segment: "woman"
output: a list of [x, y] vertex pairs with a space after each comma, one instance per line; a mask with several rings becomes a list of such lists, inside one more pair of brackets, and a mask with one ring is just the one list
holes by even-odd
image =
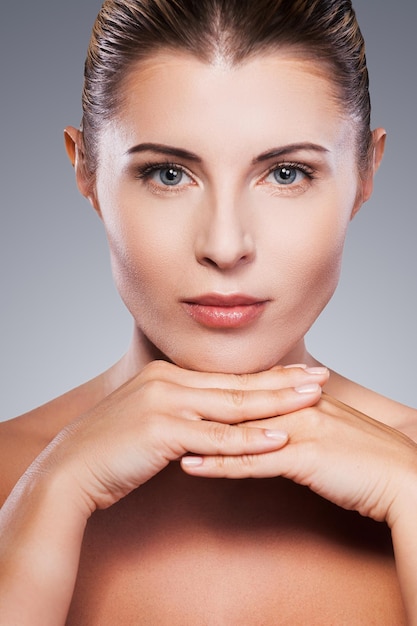
[[258, 3], [227, 0], [169, 1], [107, 0], [95, 24], [86, 65], [82, 129], [66, 128], [66, 144], [80, 190], [102, 219], [108, 240], [116, 285], [136, 324], [129, 352], [108, 371], [45, 406], [2, 425], [3, 491], [1, 562], [2, 624], [314, 624], [417, 623], [416, 452], [416, 413], [327, 370], [306, 351], [304, 336], [336, 288], [347, 226], [372, 191], [373, 178], [383, 155], [385, 131], [369, 129], [368, 81], [362, 40], [350, 2], [264, 0]]

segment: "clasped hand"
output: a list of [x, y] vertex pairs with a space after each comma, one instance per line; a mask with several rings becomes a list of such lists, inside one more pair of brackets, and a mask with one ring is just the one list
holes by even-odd
[[357, 511], [378, 521], [393, 523], [407, 500], [407, 487], [417, 474], [416, 444], [402, 433], [343, 404], [321, 391], [329, 376], [327, 368], [286, 367], [278, 366], [261, 373], [245, 375], [215, 374], [189, 371], [159, 360], [146, 366], [141, 373], [113, 393], [91, 411], [64, 429], [37, 461], [40, 469], [55, 467], [71, 476], [74, 494], [86, 509], [86, 517], [97, 508], [106, 508], [154, 476], [171, 462], [179, 460], [184, 471], [195, 476], [237, 478], [282, 476], [308, 487], [321, 496], [344, 508]]

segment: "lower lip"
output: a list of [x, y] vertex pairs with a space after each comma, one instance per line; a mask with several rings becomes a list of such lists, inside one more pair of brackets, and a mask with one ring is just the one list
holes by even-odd
[[223, 329], [234, 328], [240, 328], [248, 325], [258, 319], [265, 310], [266, 302], [261, 302], [246, 305], [230, 306], [221, 306], [207, 305], [195, 303], [183, 303], [187, 312], [195, 321], [207, 327]]

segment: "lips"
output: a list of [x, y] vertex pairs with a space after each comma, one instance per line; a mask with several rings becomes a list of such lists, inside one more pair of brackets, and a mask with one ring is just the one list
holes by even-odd
[[268, 301], [244, 294], [207, 294], [185, 300], [182, 303], [185, 310], [194, 320], [201, 325], [211, 328], [226, 329], [241, 328], [255, 322], [262, 314], [266, 306]]

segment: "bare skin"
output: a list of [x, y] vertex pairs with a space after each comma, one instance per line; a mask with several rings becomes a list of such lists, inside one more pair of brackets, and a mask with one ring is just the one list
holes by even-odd
[[[108, 510], [94, 512], [87, 525], [76, 585], [67, 624], [218, 624], [372, 624], [406, 624], [394, 563], [389, 530], [386, 526], [335, 506], [306, 489], [284, 479], [221, 481], [186, 476], [174, 460], [166, 469]], [[103, 400], [109, 378], [114, 378], [116, 368], [45, 406], [18, 419], [1, 424], [3, 494], [4, 498], [22, 472], [62, 427]], [[388, 424], [390, 414], [400, 415], [405, 431], [416, 418], [416, 412], [362, 388], [332, 373], [325, 387], [328, 392], [341, 387], [358, 408], [377, 406]], [[297, 378], [312, 379], [298, 369]]]
[[254, 58], [237, 68], [205, 65], [193, 57], [166, 52], [133, 69], [127, 83], [124, 109], [100, 134], [100, 164], [93, 187], [86, 173], [81, 132], [67, 128], [67, 147], [81, 191], [90, 201], [106, 228], [117, 286], [136, 323], [129, 353], [108, 372], [47, 405], [1, 426], [2, 510], [0, 516], [0, 553], [1, 625], [31, 626], [141, 624], [255, 625], [298, 624], [406, 624], [417, 624], [417, 509], [416, 412], [362, 388], [319, 365], [306, 351], [303, 337], [332, 294], [337, 282], [344, 240], [349, 222], [372, 191], [373, 177], [383, 154], [384, 130], [373, 131], [374, 162], [359, 177], [354, 124], [334, 97], [333, 84], [322, 68], [284, 52]]

